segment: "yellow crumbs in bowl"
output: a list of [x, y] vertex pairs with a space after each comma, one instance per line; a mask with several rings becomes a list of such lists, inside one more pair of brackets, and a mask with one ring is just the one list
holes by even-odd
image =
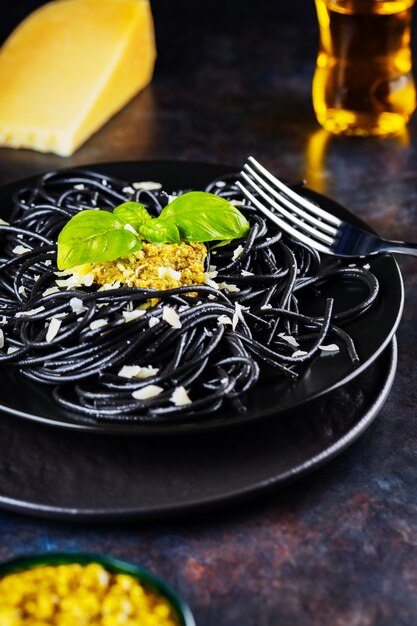
[[0, 626], [90, 626], [178, 626], [169, 603], [165, 599], [142, 586], [138, 580], [126, 574], [111, 573], [95, 562], [86, 565], [74, 564], [66, 564], [54, 566], [41, 566], [8, 575], [0, 580]]
[[204, 243], [184, 243], [178, 244], [163, 244], [143, 243], [140, 251], [130, 255], [129, 257], [112, 261], [90, 263], [74, 268], [71, 272], [80, 284], [86, 284], [85, 280], [88, 275], [90, 281], [105, 286], [111, 286], [119, 283], [128, 287], [160, 289], [165, 290], [183, 286], [198, 285], [204, 283], [204, 263], [207, 253]]

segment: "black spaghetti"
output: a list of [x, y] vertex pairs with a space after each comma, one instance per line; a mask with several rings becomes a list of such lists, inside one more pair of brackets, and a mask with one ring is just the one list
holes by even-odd
[[[98, 421], [155, 423], [167, 421], [187, 422], [199, 416], [212, 414], [228, 403], [238, 411], [245, 411], [245, 396], [257, 383], [259, 376], [274, 374], [296, 380], [303, 365], [326, 349], [347, 349], [353, 362], [359, 360], [352, 339], [339, 325], [365, 313], [378, 296], [378, 281], [367, 269], [322, 261], [316, 251], [284, 235], [271, 223], [245, 202], [235, 184], [236, 175], [213, 181], [206, 190], [220, 195], [237, 204], [250, 223], [250, 231], [247, 237], [219, 247], [207, 245], [206, 270], [210, 279], [204, 284], [166, 290], [145, 289], [120, 286], [103, 290], [96, 284], [68, 289], [57, 286], [56, 247], [57, 236], [69, 219], [81, 210], [95, 208], [110, 209], [127, 200], [140, 201], [156, 217], [171, 199], [162, 189], [149, 189], [87, 170], [68, 170], [44, 175], [33, 186], [21, 189], [15, 197], [10, 223], [1, 222], [0, 232], [2, 243], [0, 289], [0, 363], [10, 362], [18, 366], [22, 376], [53, 387], [53, 398], [64, 408]], [[322, 296], [322, 291], [328, 284], [341, 280], [358, 281], [364, 288], [363, 301], [348, 310], [333, 313], [333, 299]], [[302, 305], [312, 294], [321, 313], [310, 315]], [[166, 307], [175, 311], [179, 324], [171, 325], [165, 317]], [[125, 314], [142, 306], [145, 313], [128, 321]]]

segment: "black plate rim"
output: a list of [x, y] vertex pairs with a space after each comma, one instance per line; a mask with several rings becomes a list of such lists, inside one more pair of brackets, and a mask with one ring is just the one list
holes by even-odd
[[[120, 436], [136, 435], [145, 436], [167, 435], [172, 436], [197, 432], [204, 432], [239, 426], [250, 422], [269, 418], [288, 409], [283, 409], [272, 407], [254, 415], [250, 413], [237, 416], [227, 422], [224, 417], [200, 422], [195, 421], [183, 424], [149, 425], [134, 424], [88, 423], [82, 420], [74, 414], [74, 421], [70, 421], [64, 416], [55, 420], [51, 418], [26, 412], [5, 404], [0, 399], [0, 409], [18, 418], [39, 423], [44, 425], [100, 435], [109, 434]], [[392, 255], [386, 254], [392, 263], [398, 279], [397, 287], [400, 293], [397, 314], [389, 332], [379, 346], [368, 359], [331, 385], [324, 388], [304, 399], [296, 401], [292, 404], [291, 408], [299, 407], [305, 403], [318, 398], [350, 382], [364, 371], [380, 356], [392, 339], [400, 323], [404, 307], [404, 283], [398, 263]], [[128, 164], [143, 167], [167, 168], [172, 167], [190, 168], [194, 167], [211, 168], [233, 173], [238, 171], [239, 167], [228, 164], [224, 164], [213, 162], [182, 160], [148, 160], [138, 161], [134, 159], [119, 162], [107, 161], [63, 167], [56, 170], [63, 172], [68, 169], [105, 169], [122, 167]], [[349, 215], [354, 223], [376, 235], [374, 230], [365, 222], [338, 203], [327, 197], [306, 187], [307, 194], [314, 199], [324, 198], [338, 208]], [[0, 187], [0, 191], [7, 191], [7, 188], [26, 183], [41, 175], [42, 172], [30, 176], [14, 180]]]
[[0, 507], [9, 511], [41, 518], [69, 522], [92, 522], [105, 523], [139, 521], [170, 518], [207, 511], [244, 502], [256, 496], [261, 496], [271, 492], [311, 473], [339, 455], [359, 438], [371, 424], [379, 413], [388, 397], [395, 378], [398, 360], [398, 348], [395, 334], [387, 348], [387, 373], [381, 388], [378, 392], [377, 396], [356, 423], [354, 427], [338, 440], [305, 462], [286, 471], [279, 475], [249, 486], [218, 496], [213, 496], [206, 498], [195, 499], [190, 502], [179, 505], [172, 504], [161, 506], [108, 509], [82, 509], [57, 507], [37, 504], [6, 497], [0, 495]]

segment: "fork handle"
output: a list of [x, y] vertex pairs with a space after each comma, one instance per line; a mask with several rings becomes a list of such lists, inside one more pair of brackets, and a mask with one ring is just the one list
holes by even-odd
[[414, 256], [417, 256], [417, 243], [404, 242], [400, 241], [382, 240], [378, 248], [377, 252], [383, 252], [396, 253]]

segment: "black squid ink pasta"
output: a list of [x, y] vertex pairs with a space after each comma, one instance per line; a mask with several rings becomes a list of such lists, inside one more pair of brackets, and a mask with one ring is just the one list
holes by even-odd
[[[171, 421], [184, 422], [211, 416], [224, 406], [239, 412], [245, 411], [245, 398], [263, 376], [284, 376], [294, 385], [303, 366], [325, 350], [347, 350], [353, 362], [358, 360], [354, 344], [342, 325], [367, 311], [378, 296], [378, 281], [372, 273], [361, 267], [347, 267], [335, 261], [323, 260], [313, 249], [282, 234], [277, 227], [248, 205], [235, 185], [236, 175], [214, 180], [205, 190], [233, 201], [250, 223], [248, 237], [220, 246], [207, 244], [206, 270], [208, 278], [205, 284], [158, 290], [120, 286], [103, 290], [98, 283], [69, 289], [57, 286], [56, 240], [64, 225], [79, 211], [96, 208], [112, 210], [118, 204], [131, 200], [141, 202], [155, 218], [171, 199], [168, 193], [157, 186], [137, 185], [87, 170], [76, 169], [42, 175], [33, 186], [23, 188], [16, 194], [10, 221], [0, 221], [0, 364], [14, 364], [27, 379], [51, 386], [54, 399], [62, 407], [95, 421], [154, 423]], [[342, 280], [359, 281], [364, 294], [361, 302], [347, 310], [334, 313], [332, 299], [321, 295], [327, 285]], [[145, 368], [147, 377], [123, 377], [119, 372], [126, 366]], [[180, 327], [173, 327], [164, 319], [164, 309], [167, 305], [175, 310], [180, 320]], [[139, 307], [147, 307], [142, 316], [127, 322], [123, 314]], [[313, 297], [319, 314], [311, 315], [303, 307], [302, 303]], [[158, 388], [158, 395], [141, 394], [141, 389]], [[174, 394], [179, 389], [186, 390], [185, 401]], [[184, 190], [166, 190], [171, 194], [181, 194]]]

